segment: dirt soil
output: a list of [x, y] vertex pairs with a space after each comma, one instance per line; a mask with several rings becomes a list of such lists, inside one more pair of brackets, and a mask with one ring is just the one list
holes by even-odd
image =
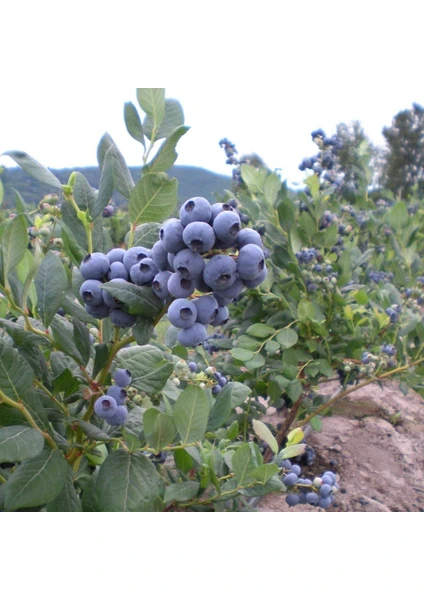
[[[332, 417], [323, 418], [323, 430], [319, 433], [312, 432], [306, 441], [314, 450], [317, 456], [312, 467], [302, 467], [302, 477], [322, 475], [325, 470], [331, 470], [337, 473], [337, 479], [341, 489], [337, 492], [335, 504], [326, 511], [306, 505], [299, 505], [293, 508], [287, 506], [284, 495], [272, 494], [260, 500], [256, 510], [271, 512], [317, 512], [411, 512], [424, 511], [424, 400], [411, 389], [405, 397], [395, 383], [385, 384], [383, 390], [375, 384], [356, 391], [335, 405]], [[264, 418], [275, 425], [283, 419], [272, 407]], [[328, 384], [319, 390], [326, 394], [331, 394], [337, 389]], [[329, 461], [336, 461], [335, 467]]]

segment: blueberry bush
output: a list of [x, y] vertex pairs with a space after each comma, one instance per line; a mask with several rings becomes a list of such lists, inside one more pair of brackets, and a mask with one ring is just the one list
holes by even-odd
[[[397, 377], [403, 390], [410, 386], [422, 393], [423, 305], [422, 213], [385, 190], [375, 198], [370, 190], [372, 174], [366, 145], [357, 150], [362, 169], [352, 205], [342, 202], [340, 176], [335, 172], [340, 141], [319, 130], [312, 133], [319, 153], [300, 165], [307, 174], [305, 191], [296, 194], [260, 160], [239, 159], [234, 144], [225, 139], [220, 142], [233, 169], [234, 187], [213, 202], [199, 195], [178, 204], [178, 181], [166, 174], [176, 160], [178, 140], [188, 131], [180, 102], [166, 98], [164, 88], [139, 88], [136, 93], [138, 106], [128, 101], [123, 110], [128, 133], [142, 145], [143, 167], [139, 181], [134, 182], [120, 151], [108, 133], [99, 142], [97, 155], [101, 174], [99, 189], [93, 189], [81, 173], [73, 172], [66, 185], [24, 151], [5, 151], [20, 167], [53, 190], [31, 211], [15, 189], [16, 212], [2, 216], [0, 231], [0, 511], [207, 511], [252, 510], [253, 499], [272, 493], [285, 493], [288, 506], [304, 503], [328, 509], [339, 487], [335, 474], [329, 470], [310, 478], [302, 477], [302, 464], [311, 465], [314, 451], [306, 445], [304, 425], [320, 430], [322, 416], [329, 415], [333, 404], [355, 388]], [[115, 216], [110, 200], [115, 190], [127, 198], [129, 226], [122, 246], [113, 242], [108, 224]], [[264, 399], [281, 411], [282, 424], [276, 429], [261, 420], [265, 410]], [[319, 383], [336, 379], [340, 389], [330, 398], [319, 393]]]

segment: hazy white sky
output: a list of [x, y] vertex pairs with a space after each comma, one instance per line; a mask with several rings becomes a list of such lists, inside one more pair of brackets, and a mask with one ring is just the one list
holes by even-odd
[[[118, 5], [75, 0], [66, 11], [57, 9], [61, 3], [42, 1], [27, 6], [16, 3], [2, 10], [0, 117], [0, 153], [13, 149], [24, 150], [49, 167], [71, 167], [96, 165], [96, 145], [105, 130], [112, 135], [130, 166], [140, 164], [142, 147], [126, 133], [123, 117], [123, 104], [130, 100], [136, 103], [135, 87], [165, 86], [167, 97], [177, 98], [182, 104], [190, 131], [179, 141], [177, 164], [198, 166], [230, 175], [231, 171], [217, 142], [227, 136], [241, 153], [258, 152], [271, 168], [279, 168], [290, 183], [303, 177], [297, 168], [303, 157], [314, 153], [317, 147], [311, 142], [310, 131], [321, 126], [330, 135], [338, 122], [359, 119], [372, 140], [382, 144], [381, 130], [399, 110], [411, 107], [412, 102], [424, 103], [422, 23], [423, 10], [420, 2], [337, 1], [289, 3], [265, 0], [255, 4], [243, 1], [204, 3], [183, 0], [151, 7], [121, 0]], [[14, 165], [7, 157], [0, 157], [0, 164]]]

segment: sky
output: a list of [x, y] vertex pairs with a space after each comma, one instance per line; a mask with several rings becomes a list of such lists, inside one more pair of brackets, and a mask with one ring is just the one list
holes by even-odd
[[[296, 168], [303, 158], [317, 152], [309, 133], [320, 126], [331, 136], [337, 123], [359, 119], [373, 143], [383, 144], [382, 130], [399, 110], [411, 107], [413, 101], [424, 105], [424, 86], [422, 76], [423, 52], [419, 3], [406, 0], [400, 3], [367, 1], [285, 3], [264, 0], [259, 4], [235, 1], [207, 3], [184, 1], [148, 8], [142, 3], [139, 15], [134, 13], [134, 4], [123, 0], [112, 11], [110, 4], [73, 2], [67, 14], [58, 12], [57, 3], [42, 1], [27, 6], [24, 19], [18, 3], [7, 5], [0, 45], [1, 70], [0, 107], [0, 154], [9, 150], [23, 150], [48, 167], [74, 167], [96, 165], [96, 147], [105, 130], [113, 137], [129, 165], [141, 165], [142, 146], [127, 134], [122, 116], [125, 101], [136, 103], [136, 87], [165, 87], [167, 96], [181, 101], [190, 131], [179, 141], [177, 165], [193, 165], [231, 176], [231, 166], [225, 165], [225, 156], [218, 143], [223, 136], [235, 143], [240, 154], [257, 152], [272, 169], [281, 169], [282, 178], [293, 184], [305, 176]], [[0, 165], [13, 166], [9, 158], [0, 155]]]

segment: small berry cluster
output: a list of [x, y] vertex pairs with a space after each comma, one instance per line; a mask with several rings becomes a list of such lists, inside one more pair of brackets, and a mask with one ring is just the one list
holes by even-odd
[[305, 278], [307, 289], [310, 292], [326, 289], [330, 290], [335, 288], [337, 284], [338, 274], [334, 269], [331, 261], [325, 260], [321, 265], [319, 261], [323, 262], [323, 258], [319, 251], [314, 248], [303, 248], [301, 251], [296, 253], [295, 255], [301, 265], [305, 265], [306, 268], [302, 269], [302, 274]]
[[314, 142], [319, 148], [318, 154], [311, 157], [304, 158], [299, 166], [299, 170], [303, 171], [307, 170], [311, 170], [319, 176], [322, 175], [324, 180], [330, 184], [339, 187], [343, 182], [342, 178], [337, 176], [335, 169], [337, 161], [337, 152], [342, 146], [342, 142], [335, 134], [331, 137], [327, 137], [321, 128], [312, 132], [311, 136]]
[[301, 467], [288, 460], [284, 460], [280, 465], [284, 470], [282, 477], [282, 481], [287, 488], [290, 488], [290, 492], [286, 497], [286, 501], [290, 508], [300, 504], [308, 504], [325, 509], [329, 508], [334, 502], [334, 493], [340, 488], [336, 482], [336, 476], [332, 471], [327, 471], [320, 477], [316, 477], [312, 480], [307, 478], [301, 478]]
[[237, 151], [235, 145], [226, 138], [224, 138], [219, 141], [219, 146], [224, 149], [226, 155], [227, 161], [226, 159], [226, 164], [230, 164], [238, 165], [239, 163], [237, 157], [236, 159]]
[[391, 272], [377, 271], [370, 271], [368, 274], [369, 279], [374, 282], [378, 283], [382, 282], [387, 283], [391, 282], [393, 279], [393, 273]]
[[195, 361], [187, 362], [183, 360], [178, 360], [175, 365], [175, 376], [172, 380], [175, 385], [179, 386], [182, 381], [186, 381], [199, 384], [199, 387], [204, 388], [211, 388], [212, 394], [215, 395], [219, 394], [228, 382], [228, 378], [216, 371], [214, 367], [208, 366], [199, 372], [199, 366]]
[[222, 349], [214, 343], [214, 340], [218, 340], [227, 338], [226, 337], [223, 333], [221, 333], [216, 332], [206, 337], [204, 343], [203, 341], [203, 346], [204, 350], [211, 354], [214, 352], [218, 352]]
[[390, 323], [397, 323], [399, 320], [400, 315], [401, 311], [401, 307], [397, 304], [393, 304], [392, 306], [385, 309], [386, 314], [388, 315], [390, 319]]
[[94, 405], [94, 411], [96, 415], [104, 419], [109, 425], [116, 426], [122, 425], [128, 417], [128, 411], [125, 405], [127, 394], [126, 389], [131, 383], [132, 378], [130, 371], [123, 369], [117, 369], [113, 374], [115, 385], [109, 386], [105, 394], [98, 398]]
[[380, 355], [376, 355], [364, 350], [362, 354], [361, 361], [362, 365], [360, 369], [361, 373], [369, 376], [378, 368], [395, 368], [397, 365], [397, 361], [395, 357], [396, 353], [396, 349], [394, 345], [384, 343], [381, 348]]

